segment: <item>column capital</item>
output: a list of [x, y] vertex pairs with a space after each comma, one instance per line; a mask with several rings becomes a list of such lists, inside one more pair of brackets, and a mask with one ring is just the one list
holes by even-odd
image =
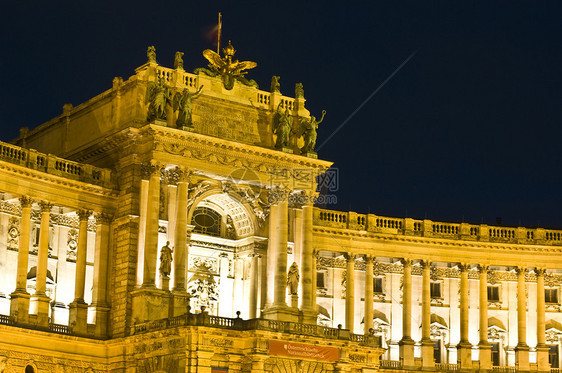
[[546, 273], [546, 268], [542, 268], [536, 267], [534, 270], [536, 277], [544, 277]]
[[189, 182], [191, 173], [189, 169], [185, 167], [178, 166], [164, 171], [164, 177], [167, 183], [171, 185], [176, 185], [181, 182]]
[[489, 269], [489, 265], [482, 264], [478, 264], [477, 267], [478, 270], [480, 274], [487, 273]]
[[112, 222], [113, 215], [109, 213], [105, 212], [100, 212], [102, 213], [96, 213], [95, 216], [96, 223], [97, 225], [102, 224], [110, 224], [111, 220]]
[[514, 269], [518, 276], [521, 275], [525, 275], [527, 271], [527, 268], [522, 267], [518, 266], [514, 268]]
[[468, 272], [470, 268], [470, 264], [468, 263], [458, 263], [457, 266], [462, 274], [462, 272]]
[[157, 173], [161, 173], [164, 167], [164, 165], [159, 162], [153, 161], [152, 161], [145, 163], [141, 164], [141, 168], [142, 176], [146, 178], [150, 178], [152, 176]]
[[430, 269], [431, 267], [431, 263], [432, 265], [431, 261], [427, 260], [420, 260], [420, 262], [419, 262], [422, 269]]
[[255, 258], [261, 258], [262, 256], [261, 254], [257, 253], [250, 253], [252, 254], [248, 254], [248, 257], [252, 259]]
[[25, 196], [21, 196], [19, 199], [21, 207], [23, 208], [25, 207], [29, 207], [32, 205], [33, 201], [30, 197]]
[[363, 255], [363, 259], [364, 261], [367, 265], [372, 264], [370, 265], [374, 264], [375, 260], [375, 257], [371, 255]]
[[47, 212], [49, 212], [50, 213], [53, 206], [53, 204], [45, 201], [39, 201], [39, 205], [42, 213]]
[[79, 218], [79, 221], [87, 221], [91, 215], [92, 213], [92, 211], [90, 210], [79, 210], [76, 212]]
[[357, 257], [357, 255], [352, 253], [344, 253], [343, 255], [346, 260], [346, 262], [355, 261]]
[[401, 264], [405, 267], [411, 267], [413, 264], [413, 260], [407, 258], [403, 258], [399, 260]]

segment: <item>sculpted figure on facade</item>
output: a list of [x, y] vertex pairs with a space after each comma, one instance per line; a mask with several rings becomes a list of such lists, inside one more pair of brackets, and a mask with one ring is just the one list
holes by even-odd
[[156, 63], [156, 50], [154, 46], [149, 46], [147, 50], [147, 59], [149, 63]]
[[174, 69], [178, 69], [183, 70], [184, 68], [183, 55], [185, 54], [182, 52], [177, 51], [175, 52], [174, 63]]
[[201, 87], [192, 95], [187, 88], [183, 89], [182, 93], [178, 92], [174, 95], [173, 104], [173, 109], [174, 111], [178, 110], [178, 117], [176, 121], [176, 125], [178, 128], [185, 127], [192, 127], [192, 100], [196, 99], [200, 96], [203, 86], [199, 86]]
[[322, 110], [322, 116], [318, 122], [315, 117], [311, 116], [310, 120], [303, 119], [300, 123], [300, 129], [298, 133], [297, 132], [297, 137], [303, 136], [304, 144], [301, 150], [303, 153], [307, 153], [314, 152], [315, 145], [316, 145], [318, 125], [323, 121], [326, 111]]
[[151, 122], [156, 119], [165, 120], [167, 116], [166, 111], [167, 107], [171, 100], [171, 95], [169, 86], [165, 83], [162, 77], [159, 77], [156, 82], [148, 82], [147, 89], [145, 99], [145, 104], [149, 103], [147, 117], [148, 122]]
[[164, 245], [161, 249], [160, 262], [160, 268], [159, 268], [161, 275], [168, 278], [171, 272], [172, 256], [172, 254], [173, 250], [169, 247], [170, 242], [168, 241], [167, 240], [165, 247]]
[[281, 103], [277, 106], [277, 111], [274, 116], [273, 123], [273, 133], [277, 135], [277, 138], [275, 146], [276, 149], [284, 148], [289, 146], [289, 141], [290, 135], [292, 128], [292, 118], [287, 107], [283, 113], [281, 107]]
[[298, 286], [300, 277], [299, 272], [298, 266], [295, 261], [289, 268], [287, 279], [287, 285], [289, 289], [289, 293], [292, 295], [297, 295], [298, 293]]
[[304, 93], [303, 84], [301, 83], [296, 83], [295, 86], [295, 98], [304, 98]]
[[273, 76], [271, 80], [271, 84], [270, 89], [271, 93], [276, 92], [280, 93], [280, 84], [279, 82], [280, 76]]

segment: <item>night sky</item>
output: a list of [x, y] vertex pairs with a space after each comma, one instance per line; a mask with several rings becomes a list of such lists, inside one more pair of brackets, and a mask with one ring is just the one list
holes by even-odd
[[320, 2], [231, 2], [226, 5], [208, 1], [190, 2], [60, 2], [12, 1], [2, 6], [0, 67], [3, 74], [0, 107], [1, 140], [11, 141], [23, 125], [32, 128], [61, 113], [64, 102], [77, 105], [111, 87], [114, 75], [127, 79], [146, 59], [146, 46], [156, 45], [158, 63], [172, 68], [175, 50], [183, 51], [186, 71], [207, 65], [200, 51], [214, 46], [202, 36], [216, 22], [218, 10], [223, 13], [223, 40], [232, 40], [238, 59], [257, 61], [259, 66], [247, 75], [269, 91], [271, 75], [281, 75], [281, 93], [294, 97], [294, 83], [303, 82], [307, 107], [316, 117], [326, 108], [327, 115], [319, 130], [319, 146], [410, 56], [415, 54], [318, 152], [320, 158], [332, 161], [339, 172], [338, 204], [330, 208], [389, 216], [421, 218], [443, 221], [495, 224], [497, 216], [507, 225], [562, 227], [562, 152], [559, 146], [562, 138], [562, 1], [443, 1], [373, 1], [368, 3]]

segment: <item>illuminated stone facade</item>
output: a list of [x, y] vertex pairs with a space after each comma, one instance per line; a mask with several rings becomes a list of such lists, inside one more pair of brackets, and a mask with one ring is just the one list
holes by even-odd
[[[560, 304], [562, 231], [446, 223], [333, 211], [313, 207], [318, 180], [326, 180], [331, 162], [319, 160], [306, 144], [312, 140], [305, 127], [311, 120], [300, 84], [293, 99], [282, 95], [274, 78], [271, 92], [262, 91], [245, 79], [208, 73], [188, 74], [177, 61], [175, 70], [159, 66], [149, 50], [149, 62], [138, 68], [130, 79], [115, 78], [111, 89], [78, 106], [65, 105], [61, 115], [31, 131], [25, 131], [11, 144], [0, 142], [0, 372], [366, 372], [378, 370], [478, 371], [547, 371], [558, 368], [562, 315]], [[282, 120], [294, 124], [286, 142], [280, 142]]]

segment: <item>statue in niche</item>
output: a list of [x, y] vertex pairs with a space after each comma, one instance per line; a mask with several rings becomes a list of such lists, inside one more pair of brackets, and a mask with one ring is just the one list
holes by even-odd
[[183, 70], [184, 68], [183, 55], [185, 54], [182, 52], [177, 51], [175, 52], [174, 63], [174, 69], [179, 69]]
[[197, 99], [200, 95], [203, 88], [203, 84], [194, 94], [191, 94], [187, 88], [184, 88], [182, 92], [178, 92], [174, 95], [173, 104], [173, 111], [179, 110], [178, 115], [176, 122], [177, 128], [186, 127], [192, 127], [192, 100]]
[[164, 81], [163, 77], [158, 77], [156, 82], [148, 82], [145, 100], [145, 104], [149, 103], [147, 117], [148, 122], [154, 121], [155, 119], [166, 120], [166, 109], [171, 100], [170, 88]]
[[301, 149], [302, 153], [309, 153], [314, 152], [314, 148], [316, 144], [317, 136], [317, 132], [318, 126], [324, 119], [326, 113], [323, 109], [321, 119], [317, 122], [315, 117], [311, 116], [310, 120], [303, 119], [300, 123], [300, 129], [296, 136], [299, 137], [303, 136], [304, 145]]
[[290, 115], [288, 108], [286, 108], [284, 112], [281, 109], [281, 103], [279, 103], [278, 107], [273, 119], [273, 133], [277, 135], [277, 138], [275, 146], [276, 149], [284, 148], [289, 146], [289, 138], [292, 128], [292, 118]]
[[226, 237], [233, 240], [236, 239], [236, 233], [233, 220], [231, 216], [229, 215], [227, 215], [226, 226]]
[[271, 80], [271, 85], [270, 89], [271, 93], [276, 92], [280, 93], [280, 82], [279, 84], [280, 77], [278, 76], [273, 76]]
[[165, 247], [164, 245], [161, 249], [160, 258], [160, 268], [159, 268], [161, 276], [165, 277], [169, 277], [171, 271], [172, 255], [173, 251], [169, 246], [170, 241], [167, 241]]
[[147, 57], [148, 63], [156, 63], [156, 50], [154, 46], [149, 46], [147, 50]]
[[289, 268], [287, 279], [287, 287], [288, 285], [290, 295], [297, 295], [298, 293], [298, 288], [300, 276], [298, 266], [295, 261]]
[[295, 88], [295, 98], [304, 98], [304, 93], [303, 84], [301, 83], [296, 83]]

